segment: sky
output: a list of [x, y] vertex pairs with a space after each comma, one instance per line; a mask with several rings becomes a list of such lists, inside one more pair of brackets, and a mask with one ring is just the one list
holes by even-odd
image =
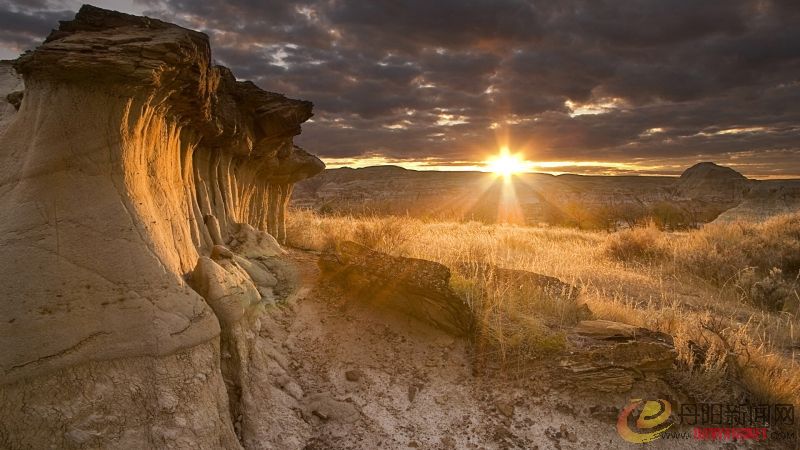
[[[96, 6], [159, 18], [208, 33], [216, 62], [230, 67], [239, 79], [250, 79], [263, 88], [315, 103], [315, 115], [295, 142], [324, 159], [331, 167], [394, 164], [420, 169], [459, 170], [481, 168], [485, 160], [504, 146], [528, 159], [531, 170], [593, 174], [674, 174], [699, 161], [714, 161], [756, 178], [800, 177], [800, 2], [793, 0], [550, 0], [312, 0], [293, 2], [269, 0], [115, 0], [94, 2]], [[81, 3], [68, 0], [0, 1], [0, 58], [10, 58], [39, 44], [58, 20], [70, 19]]]

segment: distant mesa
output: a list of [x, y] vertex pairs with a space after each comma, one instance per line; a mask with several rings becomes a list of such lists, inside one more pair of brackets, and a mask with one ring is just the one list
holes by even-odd
[[676, 185], [678, 197], [708, 202], [716, 202], [728, 208], [733, 207], [741, 201], [748, 191], [751, 184], [749, 179], [733, 169], [710, 162], [702, 162], [687, 169], [679, 178]]
[[701, 162], [685, 170], [680, 177], [680, 180], [685, 181], [700, 179], [724, 179], [747, 180], [745, 176], [733, 169], [728, 167], [722, 166], [712, 162]]

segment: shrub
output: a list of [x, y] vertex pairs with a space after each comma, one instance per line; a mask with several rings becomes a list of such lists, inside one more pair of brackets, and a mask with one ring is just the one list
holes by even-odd
[[797, 291], [796, 280], [792, 281], [785, 279], [781, 270], [777, 268], [773, 268], [768, 274], [759, 280], [754, 281], [740, 277], [739, 283], [749, 288], [747, 292], [752, 303], [756, 306], [769, 311], [778, 311], [795, 309], [790, 306], [790, 300], [797, 296]]
[[389, 254], [398, 255], [402, 255], [405, 251], [405, 247], [412, 236], [412, 231], [410, 226], [410, 222], [400, 217], [389, 216], [384, 218], [378, 218], [360, 222], [355, 228], [353, 240], [369, 248]]
[[675, 267], [723, 287], [737, 287], [743, 298], [762, 308], [775, 311], [781, 309], [797, 296], [797, 280], [800, 269], [800, 214], [777, 217], [760, 224], [740, 222], [725, 224], [711, 224], [690, 234], [678, 244], [675, 253]]
[[664, 258], [669, 255], [669, 250], [665, 244], [663, 237], [663, 233], [652, 223], [645, 227], [637, 227], [617, 232], [609, 236], [605, 244], [604, 253], [611, 258], [624, 262], [650, 262]]

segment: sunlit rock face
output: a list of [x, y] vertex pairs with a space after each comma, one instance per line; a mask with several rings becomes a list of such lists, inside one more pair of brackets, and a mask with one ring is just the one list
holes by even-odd
[[[284, 211], [294, 183], [322, 171], [323, 162], [293, 144], [302, 122], [312, 116], [312, 104], [262, 90], [250, 82], [236, 80], [228, 69], [212, 64], [208, 36], [164, 22], [84, 6], [73, 21], [63, 22], [40, 47], [21, 56], [13, 65], [24, 81], [24, 92], [8, 96], [22, 88], [7, 64], [2, 70], [5, 101], [0, 110], [0, 264], [0, 344], [4, 348], [0, 361], [0, 399], [9, 428], [21, 413], [14, 400], [57, 376], [96, 377], [123, 366], [100, 362], [123, 358], [132, 364], [125, 369], [128, 378], [156, 376], [144, 366], [181, 366], [187, 377], [197, 367], [208, 373], [202, 395], [187, 388], [172, 393], [183, 408], [207, 408], [205, 423], [228, 419], [219, 362], [209, 363], [219, 352], [220, 322], [205, 300], [186, 283], [201, 256], [210, 254], [214, 245], [229, 244], [244, 227], [267, 231], [280, 241], [285, 240]], [[229, 422], [201, 432], [211, 449], [237, 442]], [[51, 444], [64, 449], [87, 436], [55, 436]], [[56, 426], [73, 420], [63, 415], [46, 418]], [[116, 392], [108, 395], [135, 404], [136, 400]]]

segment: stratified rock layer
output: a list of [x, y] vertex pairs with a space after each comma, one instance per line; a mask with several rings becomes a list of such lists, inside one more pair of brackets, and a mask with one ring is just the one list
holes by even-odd
[[[271, 300], [275, 277], [246, 258], [278, 258], [285, 238], [284, 211], [294, 182], [322, 171], [322, 161], [292, 144], [301, 124], [312, 115], [312, 104], [262, 90], [250, 82], [237, 81], [228, 69], [213, 65], [207, 36], [165, 22], [84, 6], [73, 21], [64, 22], [36, 49], [21, 56], [13, 65], [24, 81], [24, 93], [8, 67], [3, 66], [5, 97], [0, 114], [0, 255], [0, 343], [4, 350], [0, 356], [0, 448], [138, 447], [236, 448], [240, 441], [268, 442], [264, 436], [233, 434], [237, 414], [244, 414], [249, 393], [226, 393], [227, 378], [253, 372], [254, 358], [219, 362], [236, 347], [246, 353], [260, 304]], [[166, 394], [131, 392], [127, 389], [167, 391], [176, 411], [203, 411], [202, 421], [185, 416], [180, 424], [157, 419]], [[47, 392], [64, 376], [71, 378], [49, 409], [26, 397], [46, 402]], [[106, 408], [117, 401], [124, 410], [120, 434], [94, 430], [118, 426]], [[101, 393], [84, 403], [82, 387], [107, 378]], [[166, 373], [162, 387], [153, 384], [162, 365], [177, 376], [171, 381]], [[193, 388], [190, 382], [193, 373], [207, 373], [207, 380]], [[243, 251], [235, 259], [225, 244]], [[87, 419], [88, 409], [105, 411]], [[203, 255], [226, 259], [216, 262]]]
[[636, 382], [650, 378], [659, 378], [671, 370], [677, 357], [671, 336], [659, 332], [622, 323], [605, 320], [586, 320], [579, 323], [572, 331], [570, 338], [578, 351], [561, 358], [560, 365], [564, 372], [565, 379], [573, 383], [578, 389], [589, 389], [602, 392], [628, 392]]
[[336, 250], [321, 256], [319, 262], [323, 277], [343, 287], [352, 293], [379, 308], [388, 308], [399, 311], [449, 333], [457, 335], [466, 335], [471, 331], [473, 319], [468, 306], [449, 286], [450, 270], [445, 266], [436, 262], [412, 258], [396, 257], [371, 250], [356, 243], [348, 241], [340, 244]]

